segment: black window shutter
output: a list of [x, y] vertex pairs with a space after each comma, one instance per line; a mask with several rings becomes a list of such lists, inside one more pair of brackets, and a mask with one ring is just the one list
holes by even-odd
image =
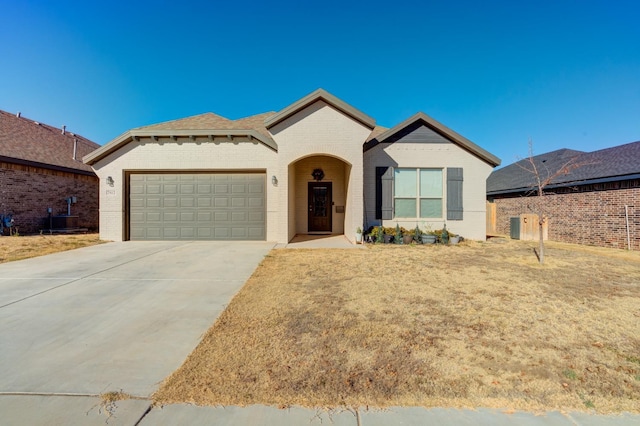
[[447, 220], [463, 220], [463, 168], [447, 168]]
[[375, 185], [375, 219], [382, 219], [382, 177], [386, 171], [388, 167], [376, 167]]
[[376, 167], [376, 207], [375, 215], [376, 219], [393, 219], [393, 177], [394, 179], [393, 167]]

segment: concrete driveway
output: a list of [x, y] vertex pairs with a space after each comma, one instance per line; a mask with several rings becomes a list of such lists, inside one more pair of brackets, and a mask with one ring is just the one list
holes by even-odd
[[162, 380], [179, 367], [223, 309], [248, 278], [274, 244], [263, 242], [125, 242], [106, 244], [0, 265], [0, 394], [70, 394], [91, 395], [120, 390], [135, 396], [148, 396], [156, 390]]

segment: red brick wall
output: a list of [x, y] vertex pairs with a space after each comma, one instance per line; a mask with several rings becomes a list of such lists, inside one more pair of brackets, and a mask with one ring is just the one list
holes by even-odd
[[70, 173], [29, 166], [0, 162], [0, 214], [12, 214], [19, 233], [24, 234], [39, 233], [43, 226], [43, 220], [48, 217], [47, 208], [51, 206], [54, 215], [67, 214], [67, 204], [64, 200], [70, 196], [77, 196], [77, 203], [71, 205], [71, 214], [79, 216], [79, 226], [93, 230], [98, 230], [98, 209], [99, 183], [97, 177]]
[[[549, 219], [548, 231], [550, 240], [564, 242], [627, 249], [627, 231], [625, 217], [625, 204], [628, 208], [631, 250], [640, 250], [640, 187], [631, 188], [557, 194], [549, 194], [542, 197], [542, 210]], [[522, 213], [538, 213], [539, 196], [526, 197], [517, 196], [509, 198], [495, 198], [497, 213], [497, 231], [502, 234], [509, 235], [510, 217], [518, 216]]]

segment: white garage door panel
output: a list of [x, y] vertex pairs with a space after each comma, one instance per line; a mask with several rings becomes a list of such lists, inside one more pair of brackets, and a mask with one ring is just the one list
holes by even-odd
[[130, 174], [129, 207], [129, 232], [131, 240], [166, 240], [177, 239], [192, 240], [196, 239], [211, 240], [264, 240], [266, 236], [265, 227], [266, 212], [265, 193], [265, 174], [233, 173], [222, 174], [206, 173], [191, 174], [185, 173]]

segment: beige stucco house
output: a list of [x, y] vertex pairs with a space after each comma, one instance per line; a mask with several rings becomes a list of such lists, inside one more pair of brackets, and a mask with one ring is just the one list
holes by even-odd
[[486, 178], [501, 160], [421, 112], [390, 130], [376, 125], [375, 120], [323, 90], [319, 89], [280, 111], [232, 120], [210, 113], [130, 130], [84, 158], [100, 178], [100, 235], [103, 240], [163, 240], [178, 239], [265, 240], [286, 243], [297, 234], [343, 234], [353, 242], [356, 228], [378, 224], [411, 227], [429, 225], [440, 228], [445, 221], [451, 230], [468, 238], [484, 240]]

